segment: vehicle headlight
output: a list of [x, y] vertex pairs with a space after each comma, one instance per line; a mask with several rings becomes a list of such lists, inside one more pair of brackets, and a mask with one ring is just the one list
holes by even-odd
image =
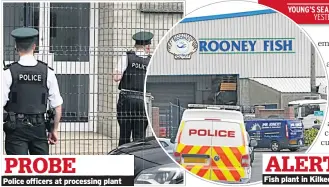
[[137, 176], [135, 180], [135, 184], [179, 184], [183, 183], [184, 179], [184, 170], [179, 166], [175, 163], [171, 163], [173, 164], [168, 164], [155, 167], [147, 169], [143, 171]]

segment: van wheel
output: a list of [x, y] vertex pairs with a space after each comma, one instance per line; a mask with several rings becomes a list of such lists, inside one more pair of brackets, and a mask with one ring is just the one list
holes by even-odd
[[290, 148], [289, 150], [292, 152], [294, 152], [298, 150], [298, 148]]
[[274, 152], [279, 152], [280, 150], [280, 146], [278, 142], [277, 141], [273, 141], [271, 144], [271, 150]]

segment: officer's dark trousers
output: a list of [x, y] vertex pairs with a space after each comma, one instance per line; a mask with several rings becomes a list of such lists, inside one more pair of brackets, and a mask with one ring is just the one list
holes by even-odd
[[120, 92], [119, 99], [117, 106], [117, 117], [120, 128], [120, 131], [119, 146], [130, 142], [131, 137], [131, 133], [132, 135], [133, 141], [137, 141], [145, 138], [147, 126], [148, 126], [148, 122], [144, 106], [143, 96], [137, 97], [132, 94], [128, 94]]
[[32, 126], [22, 125], [22, 122], [16, 122], [16, 129], [11, 132], [6, 132], [5, 139], [5, 150], [7, 155], [47, 155], [49, 154], [49, 147], [46, 130], [46, 126], [43, 124], [36, 125]]

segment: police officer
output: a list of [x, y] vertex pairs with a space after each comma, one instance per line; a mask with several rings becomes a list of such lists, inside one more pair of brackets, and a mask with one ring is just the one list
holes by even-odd
[[[58, 135], [57, 133], [61, 116], [61, 107], [63, 100], [60, 94], [57, 80], [54, 71], [43, 62], [35, 59], [33, 55], [36, 47], [36, 42], [38, 34], [37, 30], [30, 28], [19, 28], [12, 31], [11, 35], [15, 38], [16, 50], [20, 57], [19, 61], [11, 64], [5, 67], [3, 73], [3, 102], [4, 110], [9, 114], [3, 127], [6, 134], [5, 141], [5, 149], [7, 155], [49, 155], [49, 144], [55, 144], [58, 140]], [[47, 136], [45, 121], [45, 115], [47, 108], [48, 100], [50, 106], [56, 110], [54, 122], [54, 126]]]
[[143, 95], [145, 78], [147, 67], [151, 58], [150, 53], [150, 47], [151, 41], [154, 35], [151, 32], [139, 32], [133, 35], [133, 39], [135, 40], [135, 51], [128, 51], [121, 59], [118, 64], [114, 78], [116, 82], [120, 81], [119, 86], [120, 93], [119, 98], [117, 105], [117, 117], [120, 128], [119, 146], [126, 143], [130, 143], [131, 134], [134, 141], [140, 140], [145, 138], [146, 131], [148, 123], [144, 106], [144, 99]]

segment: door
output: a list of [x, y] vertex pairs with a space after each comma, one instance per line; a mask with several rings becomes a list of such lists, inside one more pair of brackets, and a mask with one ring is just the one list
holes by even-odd
[[302, 146], [304, 141], [304, 131], [303, 124], [301, 122], [297, 121], [288, 121], [286, 125], [287, 125], [286, 131], [288, 131], [288, 138], [289, 144], [293, 145], [297, 145]]
[[181, 165], [188, 170], [194, 174], [206, 179], [210, 180], [211, 178], [211, 136], [207, 133], [212, 130], [212, 121], [199, 120], [194, 120], [192, 121], [186, 121], [182, 123], [183, 127], [181, 131], [178, 135], [177, 146], [176, 151], [181, 157]]
[[[11, 32], [15, 29], [21, 27], [31, 27], [39, 30], [39, 17], [40, 3], [3, 3], [3, 48], [4, 64], [6, 65], [18, 60], [19, 59], [18, 55], [15, 50], [15, 43], [14, 39], [11, 35]], [[38, 52], [38, 47], [35, 51]]]
[[166, 110], [169, 108], [169, 103], [177, 104], [177, 100], [178, 98], [181, 106], [181, 107], [186, 108], [188, 104], [195, 103], [195, 84], [193, 83], [154, 83], [148, 82], [146, 86], [147, 92], [151, 93], [154, 98], [153, 103], [152, 103], [154, 107], [159, 107], [161, 111]]
[[[180, 123], [181, 117], [185, 107], [186, 109], [188, 104], [195, 103], [195, 83], [156, 83], [148, 82], [146, 86], [147, 92], [151, 93], [154, 98], [152, 102], [152, 107], [159, 107], [161, 117], [160, 122], [161, 125], [168, 128], [168, 130], [170, 137], [177, 133], [177, 130]], [[179, 101], [180, 107], [177, 106], [177, 98]]]
[[61, 123], [61, 131], [92, 131], [96, 132], [97, 126], [96, 120], [97, 108], [97, 60], [97, 48], [98, 34], [97, 28], [98, 20], [97, 3], [50, 3], [40, 3], [40, 47], [39, 57], [48, 63], [55, 71], [57, 75], [63, 99], [64, 99], [63, 110], [63, 123]]
[[224, 181], [235, 182], [240, 181], [240, 178], [244, 178], [245, 176], [244, 170], [242, 166], [243, 159], [248, 160], [246, 146], [245, 148], [246, 143], [241, 129], [241, 125], [237, 123], [218, 121], [213, 122], [212, 150], [211, 154], [212, 162], [212, 167], [211, 180], [216, 181]]
[[14, 50], [14, 40], [10, 37], [10, 33], [13, 29], [24, 26], [36, 28], [39, 32], [39, 38], [35, 54], [36, 58], [45, 62], [54, 69], [57, 77], [62, 97], [64, 101], [63, 106], [63, 113], [61, 127], [60, 131], [96, 131], [97, 127], [96, 121], [97, 107], [97, 63], [97, 57], [96, 53], [98, 37], [97, 31], [98, 17], [98, 5], [93, 3], [45, 3], [4, 3], [4, 15], [6, 15], [4, 19], [4, 49], [5, 63], [7, 64], [19, 59]]

